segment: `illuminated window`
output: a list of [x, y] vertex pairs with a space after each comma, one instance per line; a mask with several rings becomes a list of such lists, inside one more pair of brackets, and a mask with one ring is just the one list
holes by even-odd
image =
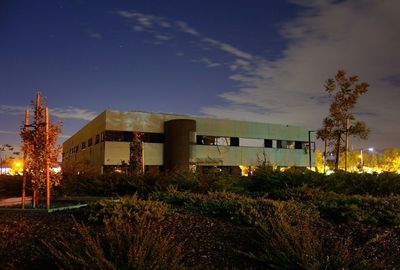
[[201, 145], [207, 145], [230, 146], [231, 144], [231, 138], [229, 137], [208, 136], [203, 135], [197, 135], [196, 138], [196, 144]]
[[263, 148], [264, 146], [264, 139], [255, 139], [243, 138], [239, 138], [239, 146], [252, 147], [258, 147]]

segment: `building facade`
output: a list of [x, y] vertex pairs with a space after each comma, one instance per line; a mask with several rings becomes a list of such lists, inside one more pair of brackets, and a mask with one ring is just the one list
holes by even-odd
[[[308, 138], [308, 129], [303, 127], [232, 120], [147, 112], [130, 112], [110, 110], [106, 110], [63, 143], [63, 171], [68, 172], [76, 172], [90, 170], [97, 173], [118, 170], [132, 162], [132, 157], [135, 151], [140, 152], [145, 171], [197, 170], [207, 168], [222, 168], [237, 172], [241, 166], [256, 166], [262, 164], [268, 164], [283, 167], [309, 167]], [[140, 151], [131, 145], [138, 136], [142, 142]], [[314, 164], [314, 151], [311, 151], [312, 164]]]

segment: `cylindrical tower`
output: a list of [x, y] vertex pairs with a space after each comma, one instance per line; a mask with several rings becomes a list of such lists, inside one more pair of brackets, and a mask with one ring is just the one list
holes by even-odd
[[165, 136], [164, 149], [164, 166], [167, 171], [172, 171], [176, 170], [187, 171], [189, 170], [189, 165], [191, 149], [190, 150], [191, 145], [194, 141], [196, 136], [194, 134], [196, 131], [196, 121], [189, 119], [173, 119], [175, 120], [166, 121], [164, 124], [164, 132]]

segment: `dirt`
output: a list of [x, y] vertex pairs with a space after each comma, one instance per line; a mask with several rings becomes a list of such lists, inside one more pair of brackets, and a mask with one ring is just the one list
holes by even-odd
[[[205, 217], [197, 214], [189, 213], [177, 213], [163, 220], [163, 225], [166, 229], [175, 231], [177, 241], [184, 241], [184, 265], [190, 269], [265, 269], [265, 266], [258, 264], [243, 254], [243, 252], [252, 252], [257, 249], [253, 239], [257, 238], [254, 227], [239, 225], [216, 218]], [[49, 256], [43, 243], [53, 240], [56, 235], [60, 235], [66, 238], [78, 235], [72, 215], [63, 213], [48, 213], [44, 211], [26, 211], [0, 210], [0, 269], [57, 269], [57, 267]], [[348, 237], [354, 240], [352, 244], [354, 249], [365, 249], [365, 253], [372, 258], [383, 261], [386, 269], [400, 269], [400, 226], [380, 227], [353, 222], [354, 223], [329, 225], [326, 229], [328, 234], [332, 237]]]

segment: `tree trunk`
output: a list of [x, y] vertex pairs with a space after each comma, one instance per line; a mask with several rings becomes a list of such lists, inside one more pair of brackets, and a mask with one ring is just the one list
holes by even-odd
[[339, 161], [340, 149], [341, 141], [340, 143], [341, 138], [341, 134], [338, 134], [337, 142], [336, 151], [335, 169], [336, 170], [340, 169], [339, 168]]

